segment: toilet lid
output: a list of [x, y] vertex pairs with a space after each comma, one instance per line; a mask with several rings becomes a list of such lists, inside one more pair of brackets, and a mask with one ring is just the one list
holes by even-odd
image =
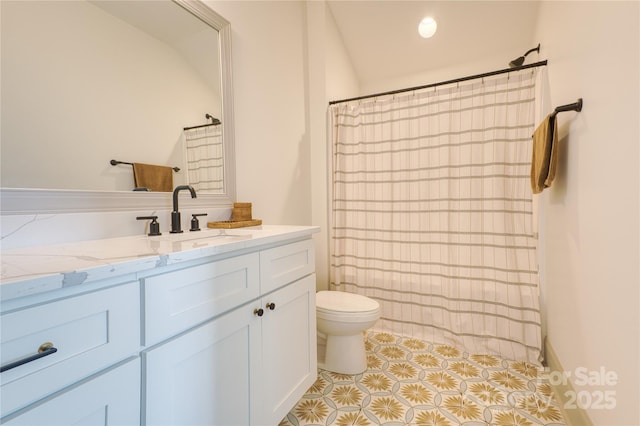
[[341, 291], [321, 291], [316, 294], [316, 309], [340, 312], [367, 312], [379, 309], [379, 303], [376, 301], [365, 296]]

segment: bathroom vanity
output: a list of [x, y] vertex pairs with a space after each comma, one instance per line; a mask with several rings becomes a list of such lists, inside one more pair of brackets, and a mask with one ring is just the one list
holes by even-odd
[[[53, 424], [138, 424], [277, 425], [316, 379], [315, 267], [312, 235], [318, 227], [264, 226], [252, 228], [164, 234], [156, 237], [138, 236], [2, 251], [1, 317], [2, 361], [1, 386], [1, 423], [6, 424], [48, 425]], [[14, 367], [11, 363], [29, 361]]]

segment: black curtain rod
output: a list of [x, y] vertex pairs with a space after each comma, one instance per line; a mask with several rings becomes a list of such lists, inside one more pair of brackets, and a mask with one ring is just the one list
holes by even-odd
[[218, 125], [221, 124], [221, 121], [207, 113], [205, 116], [206, 119], [211, 119], [212, 121], [213, 122], [201, 125], [200, 125], [188, 127], [184, 127], [183, 130], [188, 130], [205, 127], [214, 125]]
[[543, 66], [547, 66], [547, 60], [541, 61], [515, 68], [508, 68], [476, 75], [468, 76], [451, 80], [434, 83], [420, 86], [390, 91], [368, 95], [339, 100], [329, 102], [330, 105], [365, 99], [382, 96], [390, 95], [407, 92], [421, 90], [438, 86], [457, 83], [475, 79], [487, 77], [512, 72], [516, 72], [525, 69]]
[[217, 125], [222, 124], [219, 122], [215, 123], [211, 123], [194, 126], [188, 127], [184, 127], [183, 130], [188, 130], [205, 127]]

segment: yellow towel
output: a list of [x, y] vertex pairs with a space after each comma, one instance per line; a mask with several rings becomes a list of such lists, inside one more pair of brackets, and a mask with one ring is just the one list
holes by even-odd
[[150, 191], [165, 192], [169, 192], [173, 191], [173, 172], [172, 167], [152, 165], [140, 163], [133, 163], [133, 169], [135, 185], [137, 187], [147, 187]]
[[558, 151], [556, 138], [557, 132], [557, 121], [555, 116], [549, 115], [545, 119], [538, 127], [533, 134], [533, 146], [531, 170], [531, 186], [534, 194], [540, 193], [545, 188], [551, 186], [556, 174], [556, 167]]

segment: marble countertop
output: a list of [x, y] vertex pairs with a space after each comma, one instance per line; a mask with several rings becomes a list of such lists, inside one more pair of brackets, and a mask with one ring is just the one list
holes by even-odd
[[86, 241], [1, 251], [0, 300], [4, 301], [16, 298], [123, 275], [145, 271], [176, 263], [277, 242], [285, 240], [305, 237], [319, 231], [319, 227], [311, 226], [286, 226], [265, 225], [253, 227], [230, 229], [204, 229], [198, 232], [186, 232], [179, 234], [164, 234], [160, 236], [134, 236]]

